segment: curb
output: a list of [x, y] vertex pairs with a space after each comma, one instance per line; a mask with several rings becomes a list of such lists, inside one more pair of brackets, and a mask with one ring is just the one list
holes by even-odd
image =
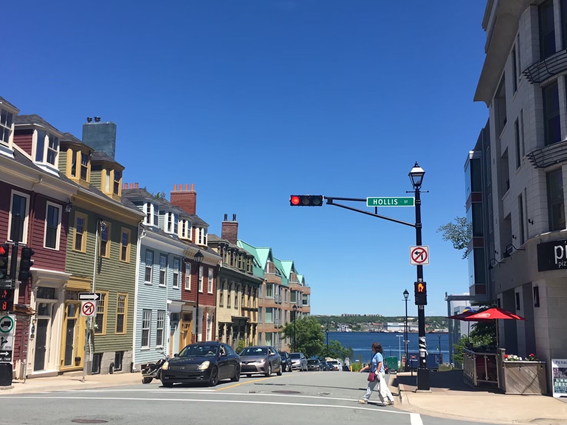
[[399, 382], [398, 387], [398, 391], [400, 402], [403, 405], [410, 405], [409, 400], [406, 394], [405, 395], [406, 391], [404, 384], [400, 384]]

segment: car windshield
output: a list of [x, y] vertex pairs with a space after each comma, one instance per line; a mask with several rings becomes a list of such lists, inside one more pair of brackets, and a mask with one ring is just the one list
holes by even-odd
[[218, 345], [206, 345], [208, 344], [201, 345], [195, 344], [187, 346], [179, 353], [179, 357], [212, 357], [218, 354]]
[[333, 364], [334, 365], [339, 363], [336, 361], [329, 361], [326, 363], [331, 364]]
[[320, 362], [317, 360], [308, 360], [308, 364], [316, 364]]
[[293, 353], [290, 355], [292, 359], [300, 359], [300, 354], [298, 353]]
[[267, 348], [257, 347], [248, 347], [244, 349], [243, 349], [240, 354], [242, 356], [256, 356], [267, 355]]

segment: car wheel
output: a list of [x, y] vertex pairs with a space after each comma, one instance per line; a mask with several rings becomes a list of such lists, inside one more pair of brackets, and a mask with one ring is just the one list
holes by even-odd
[[153, 378], [149, 377], [145, 377], [142, 379], [142, 383], [144, 384], [148, 384], [152, 382]]
[[282, 376], [282, 366], [281, 363], [277, 373], [277, 376]]
[[272, 372], [272, 368], [270, 363], [268, 363], [267, 369], [265, 375], [267, 377], [269, 377], [270, 376]]
[[168, 381], [164, 380], [160, 381], [162, 382], [162, 386], [168, 388], [174, 387], [173, 386], [173, 382]]
[[213, 367], [213, 368], [211, 371], [209, 381], [209, 386], [216, 386], [218, 383], [218, 371], [217, 367]]
[[237, 367], [235, 374], [231, 379], [231, 381], [236, 382], [238, 382], [240, 379], [240, 367]]
[[288, 372], [291, 372], [289, 373], [293, 372], [293, 369], [291, 365], [288, 365]]

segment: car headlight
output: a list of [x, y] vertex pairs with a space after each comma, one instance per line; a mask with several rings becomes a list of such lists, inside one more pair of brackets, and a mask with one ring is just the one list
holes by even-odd
[[198, 370], [207, 370], [210, 365], [210, 361], [205, 361], [198, 366]]
[[264, 359], [257, 360], [256, 363], [259, 364], [264, 364], [266, 361], [265, 357]]
[[167, 362], [163, 363], [163, 364], [161, 368], [163, 369], [161, 370], [168, 370], [169, 366], [169, 364], [170, 363]]

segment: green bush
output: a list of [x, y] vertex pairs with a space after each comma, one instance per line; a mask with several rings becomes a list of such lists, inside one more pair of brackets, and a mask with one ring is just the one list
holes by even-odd
[[240, 339], [237, 346], [236, 351], [238, 353], [239, 353], [246, 347], [246, 343], [244, 339]]
[[363, 366], [362, 363], [358, 362], [353, 362], [355, 363], [351, 363], [351, 368], [352, 372], [360, 372]]

